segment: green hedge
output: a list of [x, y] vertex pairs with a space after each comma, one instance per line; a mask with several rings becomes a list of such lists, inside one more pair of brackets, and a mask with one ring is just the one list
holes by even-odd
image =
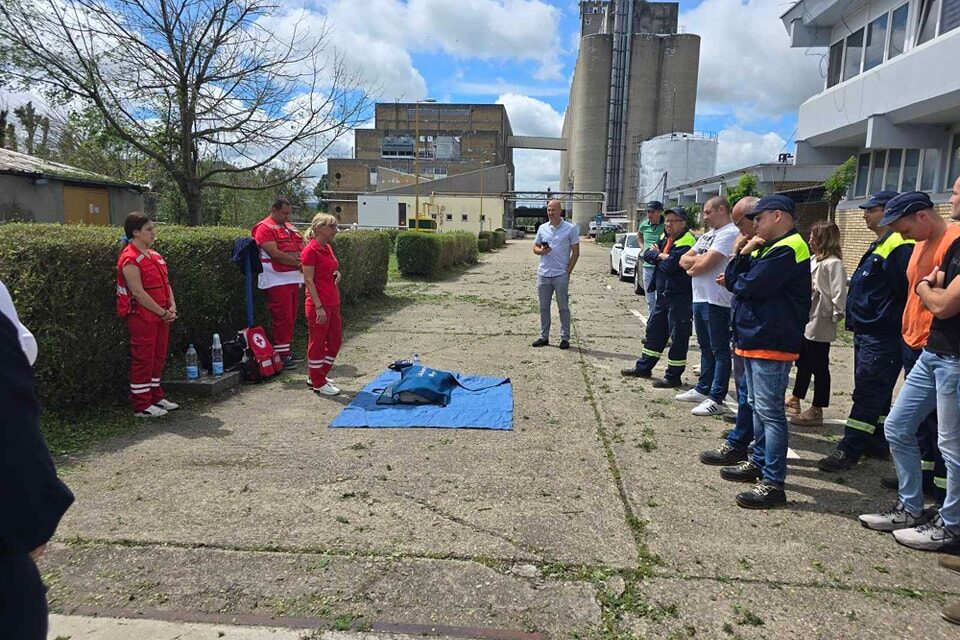
[[616, 231], [604, 231], [598, 235], [597, 240], [598, 243], [614, 243], [616, 236]]
[[489, 238], [478, 238], [477, 243], [479, 253], [480, 252], [487, 252], [491, 251], [491, 243]]
[[492, 250], [497, 248], [496, 237], [493, 231], [480, 231], [478, 234], [478, 240], [486, 240], [488, 244], [488, 251]]
[[506, 245], [506, 233], [503, 229], [499, 229], [494, 232], [495, 241], [498, 248]]
[[477, 239], [469, 232], [429, 233], [408, 231], [398, 234], [396, 245], [397, 262], [399, 271], [405, 275], [437, 276], [457, 265], [477, 263], [478, 257]]
[[[0, 277], [10, 290], [23, 323], [34, 333], [40, 346], [36, 369], [41, 401], [53, 410], [71, 410], [86, 407], [94, 400], [126, 396], [129, 360], [128, 338], [125, 323], [116, 316], [116, 264], [122, 230], [112, 227], [17, 223], [0, 225]], [[235, 239], [250, 235], [244, 228], [162, 226], [155, 247], [168, 261], [171, 282], [177, 302], [179, 319], [171, 326], [170, 351], [182, 353], [189, 342], [207, 343], [215, 331], [226, 337], [246, 325], [245, 296], [242, 274], [229, 260]], [[384, 289], [389, 251], [387, 236], [374, 232], [353, 232], [338, 237], [333, 244], [344, 274], [340, 289], [346, 302]], [[261, 291], [255, 290], [257, 323], [268, 324]]]

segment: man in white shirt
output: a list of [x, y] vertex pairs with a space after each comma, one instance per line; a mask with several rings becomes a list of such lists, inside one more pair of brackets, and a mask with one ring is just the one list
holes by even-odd
[[733, 253], [733, 247], [739, 232], [732, 221], [730, 205], [726, 198], [718, 196], [706, 201], [701, 218], [710, 229], [700, 237], [694, 247], [681, 258], [679, 264], [691, 277], [692, 285], [694, 325], [701, 354], [701, 364], [698, 382], [694, 388], [676, 396], [676, 400], [699, 403], [692, 411], [693, 415], [703, 416], [720, 415], [724, 410], [724, 401], [728, 391], [731, 368], [730, 333], [730, 313], [732, 294], [717, 283], [717, 276], [722, 274]]
[[568, 297], [569, 280], [579, 256], [579, 227], [562, 219], [562, 211], [560, 202], [552, 199], [547, 206], [548, 222], [540, 224], [534, 242], [533, 252], [540, 257], [537, 280], [540, 317], [540, 336], [531, 346], [536, 347], [548, 346], [551, 323], [551, 301], [555, 292], [561, 324], [559, 349], [568, 349], [570, 337], [570, 317]]

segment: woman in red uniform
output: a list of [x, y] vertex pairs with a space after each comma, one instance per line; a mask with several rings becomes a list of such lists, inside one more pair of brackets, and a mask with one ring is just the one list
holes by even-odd
[[169, 284], [167, 266], [162, 256], [148, 247], [156, 240], [155, 224], [142, 212], [129, 213], [124, 222], [127, 244], [121, 252], [117, 263], [117, 314], [126, 320], [130, 334], [131, 357], [130, 376], [130, 396], [136, 417], [159, 417], [180, 407], [165, 398], [160, 382], [167, 355], [169, 332], [169, 324], [177, 318], [177, 311], [173, 292]]
[[309, 384], [317, 394], [332, 396], [339, 394], [340, 390], [326, 377], [333, 365], [342, 343], [342, 322], [340, 312], [340, 298], [338, 286], [341, 276], [338, 262], [330, 245], [337, 232], [337, 219], [331, 215], [320, 213], [313, 218], [308, 235], [309, 242], [301, 254], [301, 264], [308, 294], [305, 301], [305, 309], [309, 332], [308, 355]]

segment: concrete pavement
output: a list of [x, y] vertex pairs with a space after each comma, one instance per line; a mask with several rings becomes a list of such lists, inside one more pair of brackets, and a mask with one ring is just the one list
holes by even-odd
[[[78, 495], [42, 565], [54, 611], [81, 614], [77, 626], [97, 611], [126, 618], [172, 618], [168, 624], [202, 624], [205, 615], [247, 620], [232, 633], [309, 633], [325, 625], [407, 635], [442, 627], [447, 637], [486, 638], [776, 637], [881, 638], [892, 628], [926, 638], [953, 637], [958, 630], [938, 618], [942, 603], [960, 598], [960, 580], [937, 568], [935, 556], [909, 550], [856, 524], [855, 515], [894, 500], [876, 481], [891, 465], [871, 460], [837, 477], [817, 472], [813, 462], [832, 448], [840, 427], [793, 430], [790, 444], [800, 457], [790, 467], [787, 508], [765, 513], [740, 510], [732, 499], [741, 490], [696, 461], [699, 450], [718, 445], [723, 422], [690, 416], [688, 406], [643, 381], [620, 379], [619, 368], [631, 365], [640, 346], [644, 300], [609, 273], [605, 249], [586, 242], [571, 287], [575, 335], [571, 350], [529, 347], [537, 332], [535, 267], [530, 241], [515, 241], [473, 268], [439, 283], [391, 282], [383, 308], [350, 333], [332, 374], [346, 394], [336, 399], [319, 398], [305, 388], [303, 371], [170, 416], [100, 446], [68, 470], [66, 480]], [[515, 431], [328, 429], [329, 423], [351, 396], [392, 360], [415, 353], [436, 368], [511, 377], [515, 394]], [[834, 403], [827, 415], [843, 418], [852, 388], [852, 349], [833, 346]]]

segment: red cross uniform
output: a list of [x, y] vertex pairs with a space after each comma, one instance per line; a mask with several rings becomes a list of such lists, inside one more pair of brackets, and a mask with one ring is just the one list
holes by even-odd
[[333, 365], [342, 343], [342, 321], [340, 311], [340, 293], [334, 275], [340, 266], [329, 243], [322, 246], [314, 240], [310, 241], [301, 253], [301, 265], [314, 267], [314, 283], [322, 306], [326, 313], [326, 322], [322, 324], [318, 323], [316, 317], [316, 308], [309, 295], [305, 299], [305, 311], [309, 333], [308, 356], [308, 369], [311, 385], [318, 389], [327, 383], [326, 377]]
[[167, 355], [169, 336], [169, 325], [158, 316], [141, 305], [131, 294], [122, 272], [126, 265], [131, 264], [139, 268], [143, 289], [157, 304], [166, 309], [170, 307], [168, 271], [166, 262], [160, 254], [150, 249], [144, 254], [131, 243], [124, 248], [119, 257], [117, 267], [117, 311], [119, 316], [126, 320], [130, 335], [131, 356], [130, 375], [130, 398], [135, 412], [141, 412], [163, 399], [164, 395], [161, 385], [161, 378]]
[[259, 274], [258, 287], [265, 291], [271, 316], [271, 334], [275, 351], [283, 358], [289, 357], [300, 287], [304, 281], [299, 267], [281, 264], [273, 261], [270, 256], [262, 247], [264, 243], [275, 242], [279, 251], [292, 255], [299, 255], [304, 246], [303, 238], [294, 226], [288, 223], [278, 224], [269, 216], [253, 226], [252, 236], [260, 247], [260, 257], [264, 272]]

